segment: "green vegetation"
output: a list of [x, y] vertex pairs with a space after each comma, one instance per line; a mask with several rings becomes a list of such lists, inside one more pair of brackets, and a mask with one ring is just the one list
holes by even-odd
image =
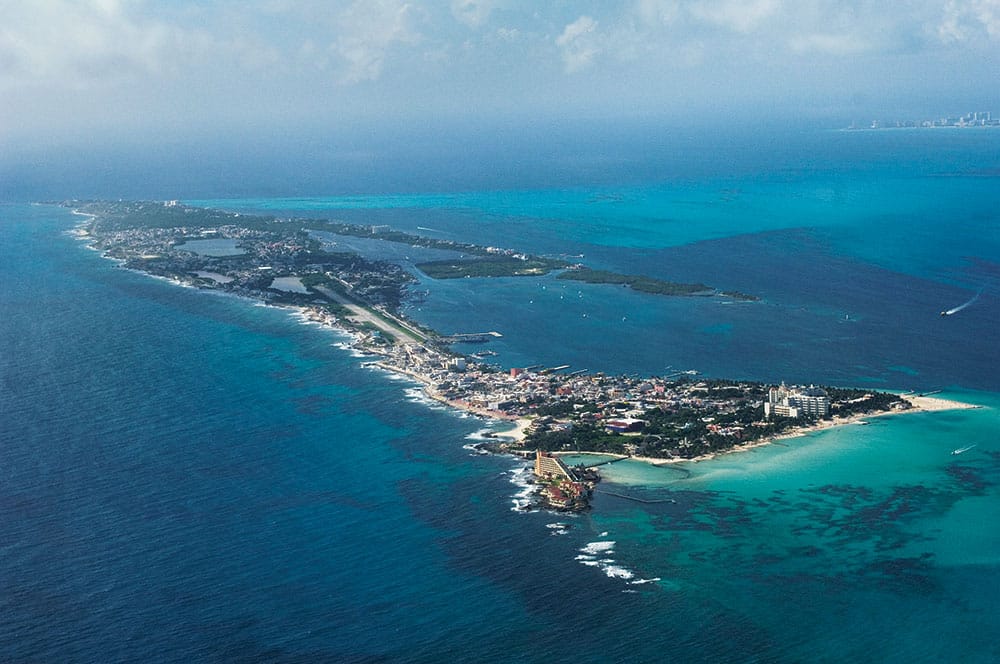
[[[338, 222], [308, 220], [308, 228], [325, 231], [340, 235], [375, 239], [403, 244], [418, 247], [444, 250], [486, 257], [496, 256], [496, 250], [477, 245], [445, 239], [433, 238], [407, 233], [377, 226], [368, 226]], [[569, 264], [558, 261], [560, 268]]]
[[540, 276], [564, 266], [564, 262], [542, 258], [531, 258], [523, 259], [510, 256], [493, 256], [484, 258], [444, 260], [424, 262], [416, 265], [417, 269], [433, 279], [448, 279], [472, 277]]
[[[764, 421], [761, 402], [766, 396], [765, 385], [749, 382], [734, 383], [718, 380], [700, 381], [699, 389], [706, 400], [729, 402], [726, 408], [683, 406], [647, 409], [639, 416], [645, 423], [640, 433], [622, 434], [607, 430], [602, 420], [595, 417], [594, 412], [602, 409], [595, 404], [558, 401], [543, 403], [537, 410], [540, 422], [526, 437], [522, 448], [552, 451], [586, 451], [663, 458], [689, 458], [730, 449], [735, 445], [771, 438], [801, 426], [812, 424], [815, 420], [804, 417], [796, 419], [776, 417]], [[860, 389], [826, 387], [831, 402], [831, 415], [841, 416], [887, 411], [905, 400], [894, 394]], [[614, 410], [614, 404], [604, 404], [603, 411]]]
[[851, 388], [825, 388], [831, 400], [831, 414], [844, 416], [854, 414], [862, 414], [872, 412], [880, 412], [888, 410], [895, 404], [903, 402], [904, 398], [894, 394]]
[[706, 295], [714, 294], [714, 289], [704, 284], [690, 284], [665, 281], [646, 276], [625, 275], [608, 271], [585, 268], [576, 268], [562, 273], [556, 278], [579, 281], [595, 284], [610, 284], [626, 286], [641, 292], [656, 294], [678, 296]]
[[359, 324], [359, 329], [370, 333], [380, 338], [388, 345], [390, 345], [395, 342], [395, 337], [387, 331], [380, 328], [374, 324], [366, 321]]
[[334, 283], [339, 286], [339, 282], [325, 275], [327, 274], [316, 272], [305, 274], [300, 276], [300, 281], [306, 289], [313, 289], [316, 285], [334, 287]]
[[737, 291], [721, 291], [717, 294], [721, 296], [731, 298], [729, 299], [751, 302], [759, 301], [761, 299], [757, 296]]
[[343, 320], [350, 316], [352, 312], [344, 306], [335, 302], [326, 301], [321, 306], [325, 309], [332, 315], [338, 319]]
[[[138, 230], [179, 229], [173, 240], [202, 239], [199, 229], [221, 229], [237, 227], [254, 233], [251, 241], [245, 238], [240, 244], [248, 253], [238, 256], [213, 257], [214, 264], [234, 267], [260, 261], [253, 243], [293, 242], [298, 248], [288, 254], [288, 267], [303, 276], [312, 268], [324, 271], [366, 273], [352, 288], [355, 295], [396, 309], [400, 306], [404, 284], [411, 277], [397, 266], [365, 259], [354, 253], [324, 251], [318, 240], [309, 236], [310, 231], [324, 231], [340, 235], [368, 238], [464, 254], [453, 259], [430, 261], [415, 265], [426, 275], [435, 279], [479, 277], [542, 276], [572, 266], [564, 260], [515, 253], [508, 249], [498, 249], [445, 239], [424, 237], [384, 227], [345, 223], [319, 219], [279, 219], [272, 216], [248, 215], [160, 202], [65, 202], [96, 217], [94, 228], [97, 233]], [[717, 294], [712, 287], [699, 283], [690, 284], [666, 281], [643, 275], [628, 275], [582, 267], [571, 267], [557, 278], [596, 284], [621, 285], [640, 292], [674, 296], [696, 296]], [[755, 296], [735, 291], [727, 291], [718, 294], [737, 300], [754, 301]], [[144, 268], [156, 270], [151, 264]]]
[[[242, 215], [206, 208], [198, 208], [181, 205], [166, 205], [161, 202], [113, 202], [96, 201], [83, 203], [74, 202], [81, 212], [98, 215], [97, 226], [100, 231], [115, 231], [144, 228], [215, 228], [225, 225], [236, 225], [253, 230], [274, 230], [275, 218], [267, 216]], [[192, 237], [188, 239], [204, 239]]]
[[588, 423], [575, 426], [572, 430], [558, 430], [536, 431], [530, 434], [525, 441], [524, 448], [529, 449], [540, 449], [544, 451], [564, 451], [568, 450], [579, 451], [599, 452], [613, 454], [626, 454], [625, 445], [636, 442], [637, 438], [633, 436], [626, 436], [619, 434], [607, 433], [604, 429]]

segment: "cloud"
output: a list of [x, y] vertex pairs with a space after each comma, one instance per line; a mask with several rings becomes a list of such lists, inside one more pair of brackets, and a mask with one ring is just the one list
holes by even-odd
[[341, 82], [350, 84], [377, 80], [382, 74], [388, 58], [395, 47], [405, 44], [413, 45], [421, 41], [422, 35], [416, 27], [421, 12], [412, 3], [395, 0], [358, 0], [341, 15], [338, 21], [338, 37], [331, 46], [331, 50], [341, 58], [344, 66], [341, 73]]
[[1000, 38], [1000, 0], [968, 0], [961, 2], [954, 0], [949, 0], [945, 4], [943, 10], [943, 16], [937, 28], [937, 37], [946, 44], [968, 41], [984, 33], [991, 40]]
[[707, 23], [740, 33], [748, 33], [758, 28], [761, 24], [778, 11], [780, 4], [777, 0], [702, 0], [689, 5], [688, 10], [693, 17]]
[[[89, 112], [95, 125], [150, 124], [158, 113], [182, 127], [246, 113], [266, 117], [366, 117], [488, 107], [500, 113], [550, 109], [647, 108], [656, 111], [689, 102], [711, 106], [721, 99], [766, 100], [780, 92], [789, 98], [839, 98], [853, 91], [883, 90], [890, 71], [897, 88], [920, 88], [926, 98], [949, 99], [966, 90], [990, 106], [1000, 27], [1000, 0], [807, 0], [628, 0], [578, 3], [507, 0], [212, 0], [0, 0], [0, 132], [75, 123]], [[960, 78], [954, 75], [957, 60], [971, 63]]]
[[499, 27], [496, 31], [496, 35], [499, 40], [506, 42], [513, 42], [520, 38], [520, 31], [516, 28]]
[[645, 26], [654, 26], [669, 25], [676, 20], [680, 12], [680, 3], [676, 0], [636, 0], [628, 12], [629, 18], [635, 18], [639, 24]]
[[79, 2], [49, 0], [41, 3], [0, 2], [4, 21], [0, 31], [0, 79], [7, 85], [29, 84], [34, 85], [56, 84], [77, 88], [90, 88], [123, 79], [133, 79], [157, 75], [169, 68], [170, 54], [176, 51], [184, 35], [169, 26], [153, 21], [133, 18], [127, 3], [110, 0], [94, 0]]
[[488, 0], [452, 0], [451, 5], [451, 12], [455, 19], [472, 28], [479, 28], [487, 21], [490, 15], [496, 7], [496, 2]]
[[847, 56], [865, 53], [872, 49], [872, 45], [861, 36], [852, 34], [821, 33], [793, 36], [789, 41], [789, 46], [794, 53], [801, 54], [812, 53], [836, 56]]
[[556, 44], [560, 47], [566, 71], [570, 73], [577, 72], [590, 66], [594, 58], [601, 50], [596, 32], [598, 24], [594, 19], [586, 15], [582, 15], [573, 22], [566, 25], [560, 36], [556, 38]]

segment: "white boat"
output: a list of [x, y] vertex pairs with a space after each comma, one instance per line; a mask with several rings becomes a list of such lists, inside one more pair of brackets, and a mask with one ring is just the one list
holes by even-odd
[[958, 455], [963, 453], [977, 446], [974, 444], [962, 448], [958, 448], [952, 451], [950, 455]]

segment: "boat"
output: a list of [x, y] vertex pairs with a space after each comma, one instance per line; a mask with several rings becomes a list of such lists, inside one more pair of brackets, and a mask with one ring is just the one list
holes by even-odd
[[977, 446], [974, 444], [962, 448], [958, 448], [952, 451], [950, 455], [958, 455], [963, 453]]

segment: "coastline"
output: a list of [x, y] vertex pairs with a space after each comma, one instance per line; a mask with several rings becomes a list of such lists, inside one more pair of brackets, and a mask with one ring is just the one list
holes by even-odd
[[[554, 456], [573, 455], [586, 455], [609, 456], [638, 461], [656, 466], [689, 462], [698, 462], [710, 460], [722, 455], [743, 452], [792, 439], [804, 437], [823, 431], [850, 425], [864, 425], [868, 419], [914, 413], [977, 409], [984, 406], [956, 400], [919, 395], [903, 397], [912, 405], [907, 409], [885, 411], [839, 417], [796, 427], [780, 435], [735, 446], [725, 451], [688, 458], [664, 458], [622, 455], [603, 452], [581, 451], [552, 452]], [[463, 401], [450, 400], [433, 391], [431, 381], [418, 373], [397, 367], [383, 361], [376, 361], [375, 365], [390, 372], [405, 375], [419, 382], [425, 395], [431, 399], [463, 412], [487, 419], [512, 423], [513, 428], [495, 433], [499, 437], [507, 438], [516, 443], [523, 443], [532, 424], [532, 418], [510, 416], [498, 411], [491, 411], [473, 406]]]
[[925, 412], [938, 412], [950, 410], [965, 410], [983, 408], [979, 405], [944, 398], [915, 395], [903, 397], [912, 404], [909, 409], [885, 411], [867, 414], [856, 414], [845, 417], [836, 417], [832, 419], [796, 427], [780, 435], [750, 442], [721, 452], [686, 458], [661, 459], [652, 457], [626, 457], [631, 459], [648, 463], [655, 466], [688, 462], [697, 462], [710, 460], [722, 455], [743, 452], [788, 440], [805, 437], [819, 432], [850, 425], [863, 425], [868, 419]]
[[[657, 466], [706, 461], [724, 455], [742, 452], [792, 439], [808, 436], [818, 432], [848, 425], [858, 425], [871, 418], [922, 412], [933, 412], [982, 408], [980, 405], [937, 397], [918, 395], [906, 395], [905, 399], [911, 403], [910, 409], [853, 415], [796, 427], [780, 435], [735, 446], [724, 451], [687, 458], [665, 458], [615, 455], [607, 453], [582, 451], [554, 452], [555, 455], [591, 455], [616, 456]], [[511, 416], [501, 412], [480, 408], [466, 402], [446, 398], [433, 389], [433, 382], [420, 373], [390, 364], [385, 355], [369, 364], [394, 374], [409, 377], [419, 384], [425, 397], [461, 412], [485, 419], [513, 424], [510, 429], [496, 432], [496, 436], [508, 439], [515, 444], [523, 443], [532, 424], [532, 418]], [[363, 346], [363, 337], [359, 332], [350, 328], [334, 317], [309, 306], [264, 303], [265, 306], [273, 306], [290, 311], [302, 321], [332, 330], [347, 337], [350, 340], [340, 345], [360, 357], [371, 356], [373, 351]], [[166, 281], [178, 286], [204, 290], [196, 285], [135, 270], [139, 273]], [[254, 298], [236, 295], [242, 299], [258, 303]]]
[[[433, 377], [403, 364], [395, 354], [369, 344], [369, 335], [351, 325], [358, 319], [380, 329], [389, 329], [366, 307], [346, 301], [325, 289], [320, 292], [342, 306], [349, 306], [353, 314], [346, 320], [322, 308], [303, 304], [269, 302], [244, 293], [224, 293], [246, 299], [265, 306], [277, 306], [291, 311], [304, 322], [329, 328], [348, 337], [348, 341], [338, 344], [360, 357], [376, 356], [380, 358], [364, 364], [407, 377], [418, 383], [427, 398], [464, 413], [482, 418], [512, 424], [510, 429], [494, 432], [494, 437], [507, 439], [516, 445], [523, 443], [533, 422], [533, 417], [493, 410], [460, 399], [448, 398], [440, 393]], [[936, 397], [909, 394], [900, 396], [910, 402], [910, 407], [865, 414], [856, 414], [794, 427], [778, 435], [737, 445], [724, 450], [691, 457], [664, 457], [621, 456], [654, 465], [675, 464], [689, 461], [696, 462], [712, 459], [720, 455], [744, 451], [785, 440], [807, 436], [813, 433], [850, 424], [863, 424], [865, 419], [912, 412], [925, 412], [977, 408], [982, 406]], [[86, 227], [99, 216], [74, 209], [73, 214], [87, 217], [76, 226], [77, 237], [88, 242], [88, 247], [99, 251], [98, 240]], [[143, 274], [168, 281], [177, 285], [205, 290], [200, 284], [175, 277], [166, 277], [138, 269], [126, 268]], [[402, 331], [390, 325], [392, 334], [411, 332], [409, 326], [393, 317], [394, 322], [403, 326]], [[410, 338], [403, 341], [397, 340], [395, 344], [415, 344], [423, 348], [420, 338]], [[555, 454], [575, 454], [588, 452], [555, 452]], [[122, 260], [103, 254], [109, 260], [122, 262]]]

